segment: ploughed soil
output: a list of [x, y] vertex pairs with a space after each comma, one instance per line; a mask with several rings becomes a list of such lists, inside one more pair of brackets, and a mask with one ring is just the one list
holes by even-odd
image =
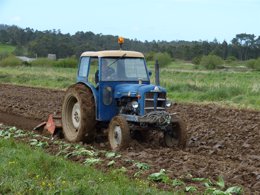
[[[190, 177], [210, 178], [216, 181], [218, 176], [223, 176], [227, 186], [232, 186], [236, 185], [243, 186], [245, 194], [260, 194], [260, 112], [251, 110], [242, 110], [230, 108], [224, 108], [213, 104], [207, 105], [179, 104], [171, 107], [170, 112], [176, 113], [186, 122], [188, 136], [186, 148], [182, 150], [175, 148], [165, 148], [160, 145], [161, 139], [160, 133], [154, 133], [144, 142], [133, 141], [125, 151], [119, 152], [122, 156], [119, 160], [120, 166], [124, 166], [128, 169], [130, 177], [134, 172], [134, 167], [127, 164], [125, 160], [120, 162], [120, 159], [130, 159], [135, 161], [149, 164], [152, 168], [147, 171], [146, 176], [151, 173], [160, 171], [160, 169], [165, 169], [171, 178], [182, 178], [187, 180]], [[42, 121], [46, 121], [49, 114], [54, 112], [61, 111], [61, 105], [65, 92], [60, 90], [55, 90], [0, 84], [0, 123], [8, 125], [13, 125], [23, 129], [32, 130], [35, 125]], [[100, 143], [93, 143], [97, 148], [108, 149], [108, 141]], [[102, 170], [108, 169], [105, 163], [104, 166], [99, 165]], [[159, 184], [159, 187], [169, 189], [169, 187]], [[54, 152], [57, 149], [53, 148]], [[52, 147], [59, 147], [54, 145]]]

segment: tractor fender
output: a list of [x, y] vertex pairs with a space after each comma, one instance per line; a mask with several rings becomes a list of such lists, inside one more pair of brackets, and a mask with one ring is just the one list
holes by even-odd
[[87, 82], [86, 83], [84, 82], [78, 82], [78, 84], [83, 84], [89, 88], [90, 88], [94, 97], [95, 105], [95, 110], [96, 116], [96, 118], [98, 113], [97, 112], [97, 108], [98, 104], [97, 106], [98, 96], [98, 92], [96, 88], [91, 84]]

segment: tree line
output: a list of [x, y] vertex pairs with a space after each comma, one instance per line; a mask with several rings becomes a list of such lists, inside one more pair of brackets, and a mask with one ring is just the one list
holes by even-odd
[[[74, 55], [78, 57], [84, 51], [94, 51], [110, 49], [119, 49], [117, 42], [117, 36], [110, 35], [96, 34], [92, 32], [87, 32], [79, 31], [72, 35], [68, 33], [64, 34], [59, 30], [52, 30], [40, 31], [29, 28], [21, 28], [17, 26], [10, 26], [1, 24], [0, 27], [0, 43], [13, 45], [17, 46], [14, 52], [17, 55], [27, 55], [31, 57], [45, 57], [50, 53], [56, 54], [58, 58], [63, 58]], [[226, 59], [230, 57], [240, 60], [257, 59], [260, 55], [260, 37], [253, 34], [242, 33], [236, 35], [229, 44], [227, 41], [220, 42], [216, 40], [210, 41], [161, 41], [140, 41], [136, 39], [126, 39], [122, 49], [139, 51], [145, 53], [148, 58], [152, 56], [156, 53], [168, 53], [171, 57], [176, 59], [191, 60], [195, 58], [210, 54], [219, 56], [223, 59]]]

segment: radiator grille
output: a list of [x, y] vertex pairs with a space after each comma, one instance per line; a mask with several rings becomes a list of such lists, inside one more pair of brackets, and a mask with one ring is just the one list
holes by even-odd
[[156, 111], [165, 110], [166, 94], [167, 93], [155, 92], [149, 92], [145, 94], [145, 105], [144, 110], [145, 108], [145, 114], [152, 111]]

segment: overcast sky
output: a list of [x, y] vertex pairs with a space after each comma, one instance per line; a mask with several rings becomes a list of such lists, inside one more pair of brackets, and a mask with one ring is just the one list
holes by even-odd
[[95, 33], [118, 35], [133, 39], [135, 38], [142, 41], [163, 40], [169, 41], [176, 40], [206, 40], [211, 41], [215, 38], [221, 42], [225, 40], [229, 42], [236, 34], [245, 33], [260, 35], [260, 0], [129, 0], [127, 1], [121, 0], [25, 0], [0, 0], [0, 24], [17, 25], [23, 28], [28, 27], [39, 30], [45, 30], [60, 29], [62, 33], [68, 33], [73, 34], [78, 31], [91, 31]]

